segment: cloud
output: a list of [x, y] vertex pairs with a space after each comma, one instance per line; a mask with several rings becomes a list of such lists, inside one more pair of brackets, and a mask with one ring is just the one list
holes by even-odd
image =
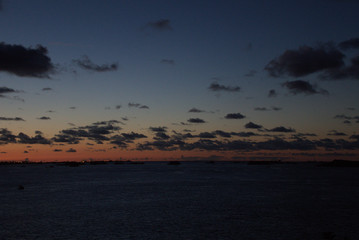
[[20, 91], [16, 90], [15, 90], [11, 88], [5, 87], [0, 87], [0, 95], [10, 93], [16, 93]]
[[53, 89], [49, 87], [45, 87], [47, 88], [42, 88], [42, 91], [52, 91]]
[[7, 117], [0, 117], [0, 120], [5, 121], [26, 121], [22, 118], [18, 117], [13, 118], [9, 117], [11, 118]]
[[157, 132], [155, 135], [154, 139], [157, 140], [166, 140], [170, 138], [171, 137], [164, 132]]
[[254, 123], [252, 122], [247, 122], [249, 123], [245, 124], [245, 128], [254, 129], [258, 129], [262, 128], [262, 126]]
[[175, 61], [172, 59], [162, 59], [161, 62], [162, 63], [164, 64], [175, 65]]
[[359, 116], [348, 116], [344, 114], [338, 114], [334, 116], [334, 119], [339, 119], [346, 120], [342, 123], [349, 124], [352, 122], [349, 120], [355, 120], [357, 124], [358, 122], [359, 124]]
[[117, 106], [114, 108], [119, 109], [123, 106], [119, 105], [115, 105]]
[[124, 149], [128, 147], [128, 143], [133, 143], [133, 141], [139, 139], [143, 138], [147, 138], [148, 137], [142, 134], [132, 132], [130, 133], [123, 133], [120, 135], [116, 135], [111, 137], [110, 139], [111, 139], [110, 143], [113, 144], [117, 145], [119, 147]]
[[160, 19], [160, 20], [153, 22], [149, 22], [146, 26], [152, 29], [160, 31], [168, 31], [173, 30], [172, 25], [171, 27], [170, 20], [168, 19]]
[[221, 85], [217, 83], [212, 83], [209, 87], [210, 90], [213, 91], [217, 92], [218, 91], [234, 92], [238, 92], [240, 91], [240, 87], [238, 86], [227, 86]]
[[320, 78], [324, 80], [336, 80], [349, 79], [353, 79], [358, 80], [359, 78], [359, 56], [355, 56], [357, 57], [352, 58], [349, 66], [345, 66], [340, 68], [331, 69], [327, 71], [320, 75]]
[[265, 107], [257, 107], [253, 109], [256, 111], [267, 111], [270, 110]]
[[216, 134], [215, 134], [208, 132], [200, 132], [202, 133], [198, 134], [198, 137], [201, 138], [216, 138]]
[[283, 139], [279, 138], [269, 140], [265, 141], [256, 143], [255, 146], [257, 149], [264, 150], [312, 150], [316, 149], [316, 145], [313, 141], [299, 139], [294, 141], [287, 141]]
[[243, 137], [249, 137], [256, 136], [258, 135], [252, 132], [240, 132], [236, 133], [232, 132], [231, 134], [236, 136]]
[[130, 103], [132, 102], [128, 103], [128, 107], [133, 108], [131, 107], [142, 109], [148, 109], [150, 108], [146, 105], [144, 105], [137, 103]]
[[134, 140], [143, 138], [147, 138], [147, 136], [142, 134], [132, 132], [130, 133], [123, 133], [121, 134], [124, 138], [125, 141], [130, 142], [134, 141]]
[[308, 95], [315, 94], [325, 94], [323, 95], [329, 94], [327, 90], [321, 89], [319, 88], [315, 85], [313, 85], [307, 81], [300, 80], [296, 80], [294, 81], [288, 81], [283, 83], [282, 86], [286, 88], [290, 91], [290, 93], [294, 94], [294, 95], [303, 93], [304, 94]]
[[106, 141], [110, 140], [109, 135], [121, 130], [121, 127], [113, 125], [119, 122], [116, 120], [112, 120], [108, 121], [105, 121], [93, 123], [92, 125], [84, 126], [80, 126], [80, 127], [62, 130], [53, 138], [53, 141], [58, 142], [62, 142], [72, 144], [78, 144], [82, 140], [86, 139], [94, 141], [98, 144], [102, 144], [102, 141]]
[[43, 116], [36, 119], [43, 120], [51, 120], [51, 118], [49, 117]]
[[115, 71], [118, 69], [118, 65], [117, 63], [107, 64], [98, 65], [92, 62], [88, 57], [88, 56], [85, 55], [81, 58], [83, 59], [77, 59], [73, 60], [73, 62], [83, 69], [91, 71], [100, 72]]
[[167, 127], [149, 127], [150, 130], [154, 132], [167, 132]]
[[0, 71], [2, 71], [22, 77], [30, 77], [45, 78], [49, 78], [49, 74], [54, 73], [54, 66], [50, 59], [47, 55], [48, 53], [47, 49], [41, 45], [39, 45], [35, 48], [26, 48], [20, 45], [13, 45], [2, 42], [0, 44]]
[[76, 149], [71, 148], [66, 151], [66, 152], [70, 153], [74, 153], [77, 152]]
[[246, 117], [240, 113], [230, 113], [226, 115], [225, 118], [228, 119], [242, 119]]
[[77, 144], [83, 139], [76, 136], [74, 136], [64, 133], [59, 133], [61, 134], [56, 134], [51, 140], [55, 142], [64, 143], [73, 144]]
[[295, 130], [291, 128], [286, 128], [282, 126], [278, 127], [276, 127], [266, 131], [273, 132], [280, 132], [284, 133], [295, 132]]
[[347, 136], [347, 134], [340, 132], [339, 132], [335, 130], [331, 130], [327, 135], [330, 136]]
[[351, 38], [351, 39], [344, 41], [342, 41], [342, 42], [338, 44], [338, 47], [344, 50], [355, 49], [359, 49], [359, 38]]
[[0, 145], [5, 144], [11, 143], [15, 143], [16, 141], [16, 136], [12, 134], [12, 132], [5, 128], [1, 128], [3, 129], [0, 129]]
[[271, 60], [265, 67], [265, 70], [273, 77], [278, 77], [288, 75], [294, 77], [300, 77], [308, 75], [319, 71], [335, 69], [342, 67], [344, 64], [343, 58], [346, 56], [330, 44], [320, 44], [318, 47], [302, 46], [295, 50], [287, 50], [281, 55], [275, 59]]
[[204, 123], [206, 122], [202, 119], [198, 118], [191, 118], [187, 120], [187, 122], [192, 123]]
[[5, 96], [8, 94], [14, 93], [18, 93], [21, 92], [21, 91], [10, 88], [3, 86], [5, 87], [0, 87], [0, 98], [6, 98], [14, 100], [18, 100], [24, 102], [24, 99], [21, 98], [17, 96], [11, 97]]
[[271, 89], [268, 93], [268, 97], [271, 98], [277, 97], [278, 95], [276, 91], [277, 90]]
[[199, 113], [204, 112], [206, 111], [195, 108], [191, 108], [188, 112], [195, 113]]
[[277, 111], [283, 110], [281, 109], [283, 108], [273, 106], [272, 109], [272, 110]]
[[214, 133], [219, 136], [221, 137], [230, 138], [232, 134], [231, 133], [220, 130], [216, 130]]
[[19, 140], [16, 142], [23, 144], [43, 144], [48, 145], [46, 144], [51, 144], [51, 141], [45, 138], [40, 134], [35, 135], [35, 137], [31, 137], [25, 134], [20, 132], [17, 137]]

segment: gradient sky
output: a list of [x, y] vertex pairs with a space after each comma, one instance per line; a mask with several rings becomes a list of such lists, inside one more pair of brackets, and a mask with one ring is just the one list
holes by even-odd
[[181, 1], [61, 0], [2, 0], [0, 4], [0, 110], [0, 160], [23, 160], [38, 161], [102, 159], [199, 160], [274, 160], [307, 160], [358, 159], [359, 149], [359, 1], [320, 0], [286, 1], [273, 0], [229, 1]]

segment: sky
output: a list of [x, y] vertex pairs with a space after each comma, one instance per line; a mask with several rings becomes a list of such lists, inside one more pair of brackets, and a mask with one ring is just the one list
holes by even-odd
[[260, 160], [313, 161], [340, 159], [359, 160], [359, 16], [359, 0], [310, 0], [294, 1], [266, 0], [220, 1], [155, 0], [151, 1], [93, 0], [79, 1], [61, 0], [0, 0], [0, 161], [14, 161], [135, 160], [219, 160], [242, 161]]

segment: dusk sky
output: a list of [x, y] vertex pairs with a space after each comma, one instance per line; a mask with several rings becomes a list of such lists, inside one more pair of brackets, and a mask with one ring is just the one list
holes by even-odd
[[338, 0], [266, 1], [262, 0], [240, 1], [194, 1], [180, 0], [176, 1], [68, 0], [1, 0], [0, 5], [0, 161], [21, 160], [39, 161], [86, 160], [171, 160], [307, 160], [359, 159], [359, 0]]

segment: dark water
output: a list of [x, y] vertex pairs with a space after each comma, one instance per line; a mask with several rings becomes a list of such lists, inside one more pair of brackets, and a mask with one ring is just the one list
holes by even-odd
[[[126, 164], [88, 165], [77, 167], [56, 166], [50, 169], [48, 165], [0, 166], [0, 239], [260, 239], [286, 240], [295, 239], [359, 239], [359, 168], [342, 168], [318, 167], [313, 164], [285, 164], [266, 166], [250, 166], [245, 164], [227, 163], [185, 163], [175, 166], [164, 163], [147, 163], [142, 165]], [[23, 190], [17, 189], [20, 184], [24, 186]]]

